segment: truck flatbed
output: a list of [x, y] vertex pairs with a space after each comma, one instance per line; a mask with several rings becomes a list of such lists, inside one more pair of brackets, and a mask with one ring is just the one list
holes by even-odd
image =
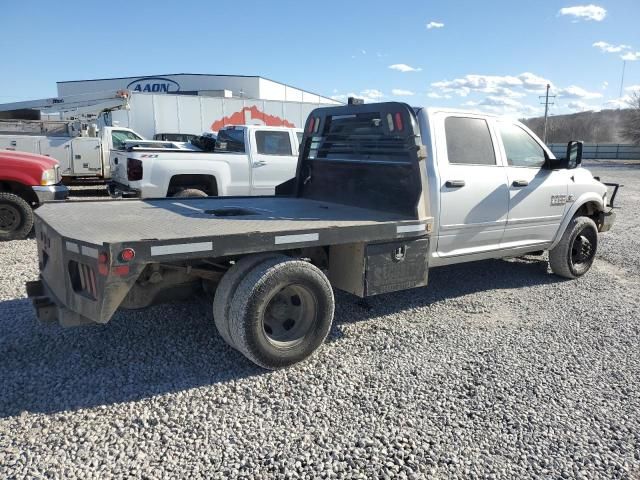
[[[218, 198], [170, 198], [166, 199], [70, 202], [63, 204], [46, 204], [36, 212], [41, 221], [63, 238], [95, 246], [140, 243], [149, 244], [149, 256], [161, 256], [161, 252], [189, 254], [189, 248], [184, 242], [195, 243], [198, 252], [203, 252], [205, 242], [215, 254], [229, 254], [250, 250], [254, 245], [263, 249], [270, 244], [275, 249], [284, 245], [342, 243], [357, 241], [389, 240], [409, 234], [424, 234], [430, 219], [419, 220], [398, 214], [334, 203], [293, 197], [222, 197]], [[179, 242], [180, 247], [170, 248]]]

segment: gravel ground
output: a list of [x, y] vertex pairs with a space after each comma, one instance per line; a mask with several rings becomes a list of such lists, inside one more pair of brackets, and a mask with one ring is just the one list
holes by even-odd
[[627, 184], [619, 196], [618, 220], [612, 232], [602, 236], [599, 257], [591, 272], [577, 281], [564, 281], [549, 274], [545, 260], [537, 257], [504, 261], [489, 261], [432, 270], [430, 287], [372, 298], [367, 306], [347, 295], [337, 295], [336, 322], [326, 345], [307, 363], [279, 372], [263, 372], [225, 345], [215, 333], [210, 308], [197, 303], [158, 307], [142, 312], [119, 312], [108, 326], [69, 330], [36, 324], [22, 283], [37, 276], [35, 241], [0, 243], [0, 477], [101, 478], [131, 476], [141, 477], [424, 478], [640, 478], [640, 228], [637, 220], [640, 207], [640, 166], [597, 166], [592, 170], [603, 178]]

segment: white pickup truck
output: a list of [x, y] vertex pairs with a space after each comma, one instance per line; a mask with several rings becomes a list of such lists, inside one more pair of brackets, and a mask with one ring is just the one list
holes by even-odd
[[141, 136], [128, 128], [104, 126], [98, 130], [93, 127], [82, 130], [83, 122], [76, 121], [0, 120], [0, 149], [33, 153], [48, 156], [58, 161], [63, 178], [95, 177], [105, 179], [110, 178], [109, 158], [112, 151], [123, 148], [126, 141], [133, 140], [142, 140]]
[[401, 102], [316, 108], [307, 120], [295, 177], [279, 186], [274, 197], [190, 198], [45, 204], [36, 211], [36, 233], [41, 271], [40, 280], [26, 284], [39, 319], [68, 325], [106, 324], [118, 308], [141, 308], [202, 291], [213, 292], [213, 317], [219, 333], [229, 345], [263, 368], [282, 368], [307, 358], [322, 344], [331, 327], [334, 315], [334, 288], [364, 297], [428, 285], [429, 269], [441, 265], [512, 256], [548, 250], [552, 273], [572, 279], [586, 274], [595, 259], [599, 233], [610, 229], [615, 219], [612, 207], [618, 185], [611, 190], [580, 166], [582, 143], [570, 142], [564, 159], [556, 159], [547, 147], [520, 122], [494, 116], [443, 109], [412, 108]]
[[273, 195], [276, 186], [294, 177], [302, 134], [302, 129], [250, 125], [246, 126], [232, 126], [221, 129], [218, 133], [214, 152], [204, 152], [190, 144], [161, 142], [156, 146], [133, 141], [125, 143], [122, 150], [111, 152], [112, 181], [109, 185], [110, 195], [142, 198], [206, 196]]

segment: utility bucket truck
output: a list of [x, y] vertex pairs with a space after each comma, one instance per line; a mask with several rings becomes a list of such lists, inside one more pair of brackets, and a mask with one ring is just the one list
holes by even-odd
[[97, 120], [99, 115], [81, 113], [87, 109], [94, 112], [98, 109], [104, 112], [127, 107], [128, 92], [120, 91], [109, 95], [81, 96], [29, 101], [0, 105], [0, 111], [32, 109], [47, 113], [74, 111], [77, 116], [72, 120], [61, 121], [53, 120], [30, 120], [8, 119], [0, 120], [0, 150], [6, 150], [33, 153], [48, 156], [58, 161], [63, 178], [93, 177], [103, 179], [110, 179], [110, 167], [109, 162], [110, 152], [115, 149], [121, 149], [127, 140], [139, 140], [143, 138], [131, 129], [114, 126], [105, 126], [99, 129], [91, 122]]

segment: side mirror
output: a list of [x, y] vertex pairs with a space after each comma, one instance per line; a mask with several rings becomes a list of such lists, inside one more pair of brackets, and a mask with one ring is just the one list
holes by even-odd
[[583, 146], [583, 141], [570, 141], [567, 146], [566, 161], [566, 168], [571, 169], [577, 168], [577, 166], [581, 164], [582, 160]]

